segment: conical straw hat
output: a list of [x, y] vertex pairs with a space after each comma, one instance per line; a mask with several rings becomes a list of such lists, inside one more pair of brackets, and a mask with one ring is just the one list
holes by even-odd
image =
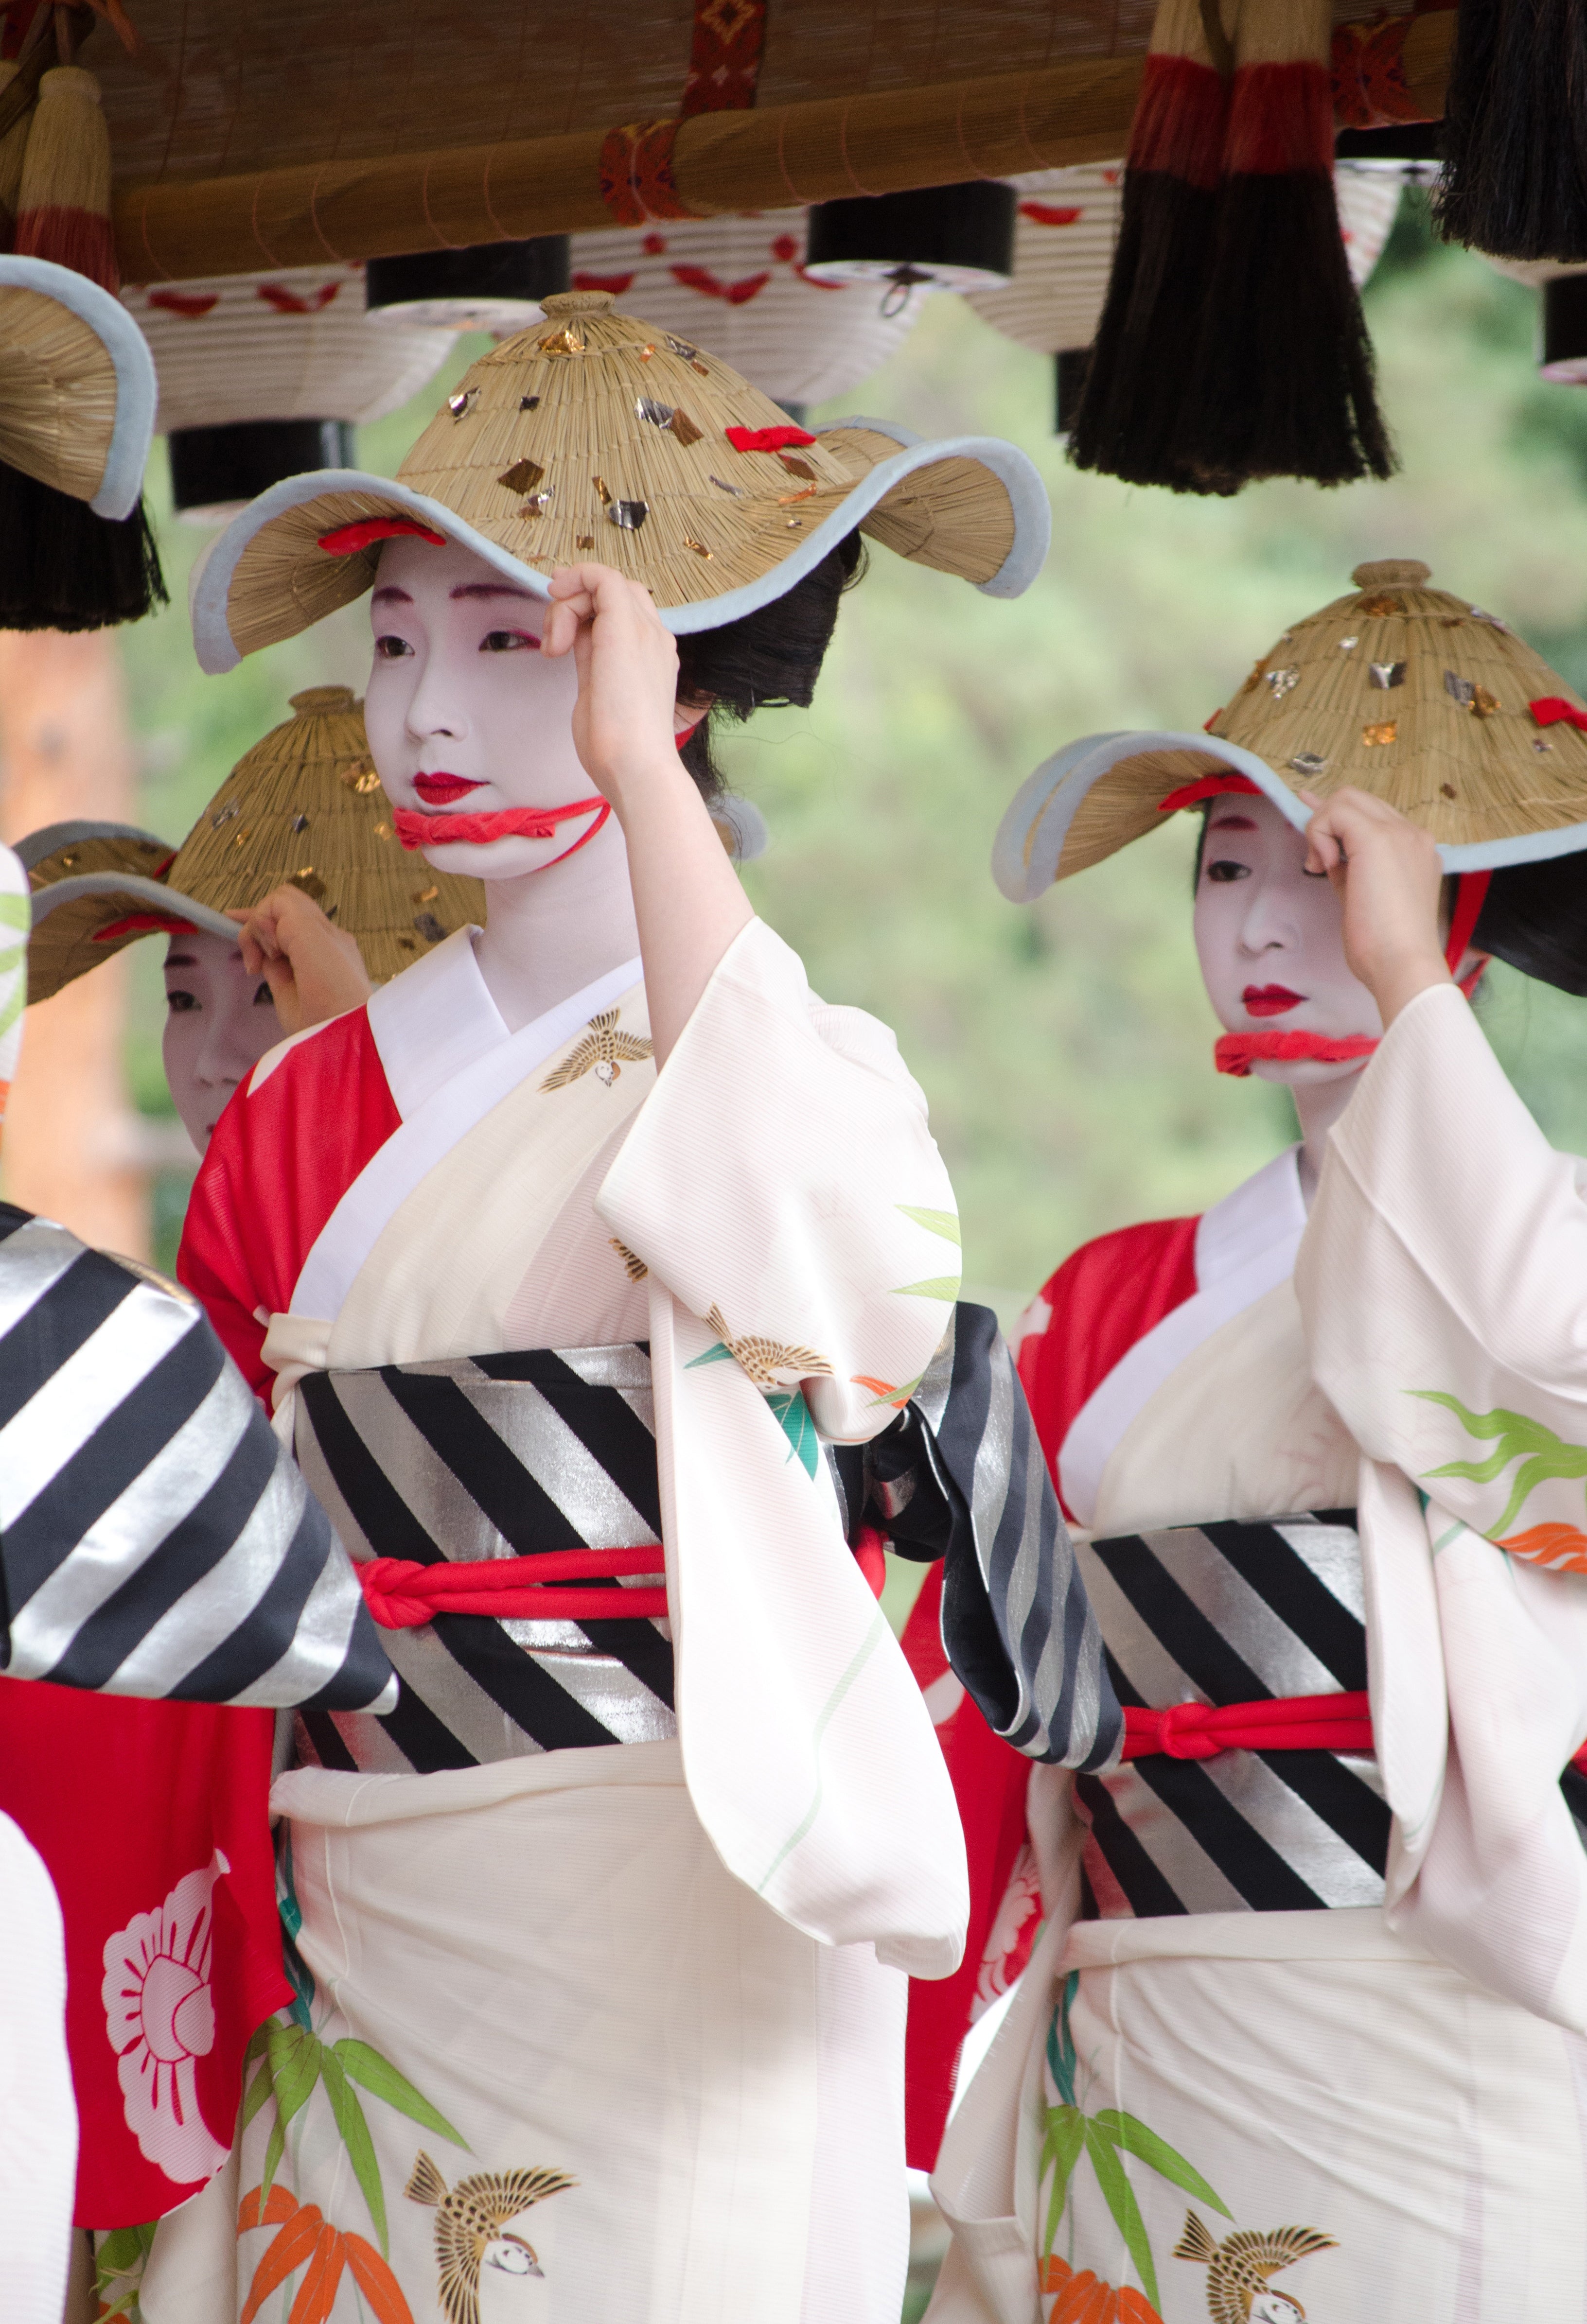
[[30, 1000], [42, 1000], [141, 936], [187, 925], [235, 939], [236, 929], [222, 914], [249, 908], [285, 881], [299, 885], [357, 943], [371, 979], [380, 982], [410, 965], [455, 929], [484, 919], [484, 887], [477, 881], [435, 872], [400, 846], [370, 759], [360, 707], [349, 688], [324, 686], [292, 696], [293, 717], [273, 729], [240, 760], [175, 854], [151, 835], [107, 825], [60, 825], [32, 835], [18, 846], [33, 887], [33, 925], [29, 960]]
[[1310, 818], [1301, 788], [1323, 798], [1348, 785], [1382, 799], [1435, 835], [1448, 872], [1477, 871], [1573, 852], [1587, 842], [1587, 708], [1559, 676], [1502, 622], [1465, 599], [1429, 586], [1429, 568], [1410, 559], [1358, 566], [1354, 591], [1287, 629], [1203, 733], [1131, 733], [1086, 737], [1056, 754], [1029, 778], [1003, 819], [993, 851], [993, 877], [1010, 900], [1027, 900], [1158, 826], [1164, 800], [1203, 778], [1231, 770], [1247, 777], [1299, 828]]
[[152, 355], [135, 323], [115, 298], [87, 277], [45, 260], [0, 254], [0, 462], [88, 504], [99, 516], [119, 520], [128, 515], [139, 500], [155, 414], [156, 383]]
[[272, 486], [219, 534], [193, 585], [194, 643], [206, 670], [226, 670], [244, 654], [297, 633], [372, 586], [381, 540], [350, 553], [320, 545], [350, 527], [400, 520], [464, 545], [542, 599], [553, 567], [587, 558], [612, 565], [647, 586], [675, 633], [717, 627], [780, 597], [855, 528], [907, 558], [969, 580], [992, 595], [1019, 595], [1041, 567], [1051, 530], [1041, 478], [1023, 452], [992, 438], [923, 441], [882, 421], [847, 421], [807, 438], [775, 403], [707, 352], [614, 309], [607, 292], [573, 292], [546, 300], [547, 320], [507, 340], [475, 363], [403, 461], [396, 484], [356, 471], [320, 471]]

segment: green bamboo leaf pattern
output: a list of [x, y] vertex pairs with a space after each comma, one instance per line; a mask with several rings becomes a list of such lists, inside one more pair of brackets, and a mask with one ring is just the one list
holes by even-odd
[[789, 1458], [798, 1456], [809, 1477], [814, 1480], [819, 1455], [818, 1438], [801, 1389], [796, 1388], [771, 1392], [767, 1398], [768, 1405], [789, 1440], [790, 1448]]
[[320, 2060], [323, 2083], [357, 2183], [366, 2201], [383, 2256], [389, 2256], [388, 2229], [383, 2187], [373, 2139], [361, 2104], [334, 2050], [324, 2050]]
[[1084, 2118], [1077, 2107], [1069, 2105], [1048, 2110], [1038, 2184], [1050, 2164], [1055, 2175], [1048, 2204], [1043, 2246], [1044, 2255], [1052, 2250], [1066, 2199], [1070, 2177], [1085, 2143]]
[[1103, 2109], [1091, 2118], [1103, 2136], [1146, 2163], [1162, 2176], [1231, 2219], [1234, 2216], [1194, 2166], [1140, 2119], [1121, 2109]]
[[1076, 2100], [1075, 2075], [1077, 2057], [1070, 2025], [1070, 2013], [1078, 1986], [1078, 1971], [1071, 1971], [1066, 1978], [1063, 1990], [1050, 2023], [1047, 2048], [1047, 2061], [1056, 2085], [1066, 2104], [1073, 2106]]
[[1423, 1473], [1429, 1480], [1450, 1476], [1480, 1482], [1492, 1482], [1513, 1460], [1523, 1462], [1513, 1482], [1510, 1498], [1500, 1517], [1482, 1530], [1490, 1539], [1506, 1535], [1530, 1494], [1549, 1479], [1587, 1478], [1587, 1448], [1571, 1444], [1536, 1420], [1500, 1406], [1482, 1415], [1472, 1412], [1454, 1395], [1444, 1391], [1411, 1390], [1407, 1393], [1441, 1405], [1456, 1414], [1467, 1434], [1481, 1439], [1498, 1439], [1495, 1451], [1484, 1462], [1453, 1462]]
[[272, 2094], [272, 2080], [268, 2063], [261, 2061], [258, 2070], [245, 2089], [241, 2107], [239, 2127], [245, 2129]]
[[267, 2200], [272, 2186], [275, 2174], [284, 2153], [285, 2135], [284, 2126], [278, 2111], [267, 2144], [262, 2175], [260, 2200], [262, 2205]]
[[0, 925], [27, 930], [32, 925], [31, 895], [7, 890], [0, 893]]
[[938, 1299], [952, 1302], [957, 1298], [962, 1280], [961, 1274], [926, 1279], [905, 1286], [894, 1286], [890, 1296], [911, 1296]]
[[962, 1246], [962, 1233], [958, 1215], [953, 1212], [900, 1204], [894, 1206], [903, 1214], [929, 1231], [958, 1246]]
[[267, 2148], [262, 2182], [263, 2193], [267, 2196], [284, 2152], [286, 2126], [305, 2105], [319, 2078], [322, 2047], [316, 2035], [295, 2024], [282, 2024], [279, 2019], [271, 2021], [267, 2029], [267, 2067], [277, 2111]]
[[1128, 2252], [1154, 2310], [1161, 2306], [1150, 2246], [1139, 2205], [1117, 2154], [1093, 2121], [1087, 2120], [1084, 2126], [1085, 2146], [1107, 2205], [1122, 2236]]
[[466, 2151], [468, 2143], [397, 2069], [367, 2044], [349, 2035], [333, 2044], [333, 2052], [348, 2078], [417, 2123]]

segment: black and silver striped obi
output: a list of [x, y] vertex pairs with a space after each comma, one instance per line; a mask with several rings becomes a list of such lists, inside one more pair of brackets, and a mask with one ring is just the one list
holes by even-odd
[[[1215, 1706], [1364, 1691], [1368, 1685], [1363, 1572], [1354, 1509], [1335, 1509], [1258, 1522], [1223, 1522], [1096, 1539], [1075, 1553], [1103, 1634], [1107, 1666], [1121, 1704], [1158, 1709], [1190, 1700]], [[1078, 1775], [1075, 1801], [1089, 1829], [1083, 1869], [1083, 1917], [1102, 1919], [1242, 1910], [1283, 1911], [1381, 1904], [1390, 1819], [1373, 1754], [1323, 1750], [1232, 1749], [1199, 1761], [1155, 1754], [1126, 1763], [1110, 1775]], [[1587, 1779], [1572, 1766], [1561, 1776], [1564, 1794], [1587, 1846]]]
[[504, 1353], [309, 1375], [299, 1384], [296, 1449], [306, 1477], [356, 1562], [381, 1555], [427, 1563], [521, 1557], [568, 1549], [657, 1545], [655, 1573], [610, 1581], [613, 1618], [580, 1623], [443, 1612], [420, 1628], [381, 1634], [402, 1683], [396, 1710], [383, 1716], [305, 1713], [297, 1723], [300, 1759], [337, 1769], [429, 1773], [561, 1748], [665, 1739], [674, 1734], [672, 1647], [666, 1622], [623, 1616], [623, 1588], [663, 1578], [650, 1355], [641, 1343]]
[[[1216, 1523], [1098, 1539], [1076, 1550], [1121, 1703], [1160, 1708], [1191, 1699], [1216, 1706], [1364, 1690], [1368, 1682], [1362, 1572], [1354, 1511], [1347, 1508], [1258, 1522]], [[1381, 1904], [1389, 1823], [1373, 1756], [1315, 1750], [1231, 1750], [1200, 1761], [1150, 1755], [1105, 1775], [1077, 1778], [1076, 1802], [1091, 1830], [1084, 1858], [1084, 1916], [1103, 1918]]]

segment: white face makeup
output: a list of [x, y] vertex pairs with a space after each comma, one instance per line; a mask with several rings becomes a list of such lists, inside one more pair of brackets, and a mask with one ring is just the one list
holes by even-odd
[[[558, 807], [595, 794], [574, 748], [570, 725], [578, 684], [573, 655], [548, 659], [538, 648], [549, 608], [466, 549], [400, 537], [384, 545], [371, 607], [375, 648], [364, 712], [372, 753], [384, 789], [395, 806], [426, 812], [488, 813], [512, 807]], [[548, 865], [589, 826], [577, 818], [545, 841], [513, 835], [484, 845], [452, 844], [423, 853], [438, 868], [487, 880], [517, 878]], [[592, 845], [612, 837], [610, 824]]]
[[[1217, 1017], [1227, 1032], [1303, 1031], [1331, 1039], [1382, 1036], [1377, 1002], [1345, 964], [1340, 903], [1325, 876], [1305, 873], [1305, 837], [1264, 798], [1232, 793], [1212, 800], [1195, 903], [1195, 937], [1204, 982]], [[1361, 1071], [1363, 1059], [1331, 1064], [1314, 1059], [1252, 1064], [1257, 1077], [1299, 1086], [1334, 1081]]]
[[246, 973], [239, 948], [215, 936], [185, 931], [170, 936], [165, 966], [168, 1010], [162, 1046], [164, 1068], [176, 1109], [196, 1148], [202, 1154], [227, 1101], [258, 1060], [284, 1037], [267, 983]]

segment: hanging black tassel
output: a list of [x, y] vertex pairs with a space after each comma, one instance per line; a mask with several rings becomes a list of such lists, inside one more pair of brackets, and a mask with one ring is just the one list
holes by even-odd
[[1391, 474], [1395, 461], [1376, 397], [1372, 351], [1341, 234], [1333, 181], [1333, 125], [1326, 0], [1245, 0], [1236, 37], [1237, 60], [1220, 186], [1213, 262], [1200, 305], [1200, 331], [1185, 389], [1177, 447], [1182, 465], [1204, 480], [1197, 488], [1223, 493], [1257, 479], [1286, 475], [1331, 485]]
[[125, 521], [99, 518], [84, 503], [0, 462], [0, 630], [88, 631], [136, 619], [168, 601], [158, 553], [142, 502]]
[[1209, 32], [1222, 32], [1216, 14], [1195, 0], [1160, 0], [1131, 131], [1123, 186], [1120, 235], [1086, 377], [1070, 431], [1070, 456], [1075, 465], [1136, 483], [1204, 490], [1185, 468], [1176, 449], [1180, 396], [1195, 337], [1213, 239], [1229, 84], [1209, 47]]
[[1441, 143], [1444, 168], [1432, 203], [1443, 238], [1511, 260], [1587, 261], [1587, 15], [1579, 0], [1460, 0]]

